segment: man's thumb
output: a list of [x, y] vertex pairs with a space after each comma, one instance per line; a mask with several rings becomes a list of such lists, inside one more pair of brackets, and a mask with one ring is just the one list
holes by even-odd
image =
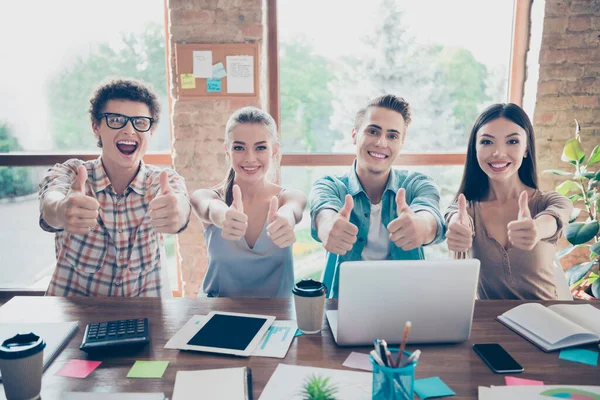
[[519, 211], [518, 218], [519, 220], [530, 219], [531, 217], [531, 213], [528, 204], [528, 196], [526, 191], [522, 191], [520, 195], [519, 200]]
[[85, 195], [86, 189], [86, 183], [88, 176], [87, 170], [85, 166], [81, 165], [77, 168], [77, 173], [75, 178], [71, 186], [71, 190], [74, 191], [78, 192]]
[[467, 204], [466, 197], [461, 193], [458, 198], [458, 219], [459, 223], [465, 226], [468, 226], [468, 219]]
[[244, 211], [243, 206], [242, 195], [241, 190], [238, 185], [233, 185], [232, 192], [233, 198], [232, 205], [237, 211], [242, 212]]
[[345, 195], [345, 200], [343, 208], [339, 211], [339, 215], [346, 220], [349, 221], [351, 213], [354, 207], [353, 197], [349, 194]]
[[274, 195], [271, 199], [268, 214], [268, 223], [272, 223], [275, 220], [279, 206], [278, 197]]
[[161, 194], [164, 195], [168, 194], [172, 191], [170, 184], [169, 185], [168, 175], [167, 171], [162, 171], [159, 176], [159, 180], [161, 188]]
[[396, 198], [397, 212], [398, 216], [401, 212], [408, 210], [409, 208], [408, 204], [406, 202], [406, 192], [404, 188], [402, 188], [397, 191]]

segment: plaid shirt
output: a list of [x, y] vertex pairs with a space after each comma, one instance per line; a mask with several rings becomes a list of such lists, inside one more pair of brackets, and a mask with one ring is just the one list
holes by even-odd
[[[159, 174], [163, 169], [142, 163], [138, 173], [122, 196], [117, 195], [104, 169], [100, 158], [85, 162], [73, 158], [62, 164], [57, 164], [49, 170], [40, 184], [40, 227], [46, 231], [56, 233], [55, 242], [57, 264], [46, 294], [64, 296], [171, 296], [171, 290], [168, 284], [163, 236], [152, 227], [148, 213], [149, 204], [160, 192]], [[84, 235], [71, 234], [61, 229], [56, 229], [47, 224], [41, 216], [43, 200], [49, 191], [60, 191], [66, 195], [80, 165], [84, 165], [88, 171], [88, 179], [86, 183], [86, 194], [96, 197], [100, 205], [98, 223], [99, 227]], [[169, 173], [169, 182], [175, 193], [187, 195], [184, 179], [171, 169]]]

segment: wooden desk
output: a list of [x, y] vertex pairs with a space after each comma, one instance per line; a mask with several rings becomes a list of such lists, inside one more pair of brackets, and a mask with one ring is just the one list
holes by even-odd
[[[0, 322], [48, 321], [79, 321], [80, 326], [74, 337], [43, 374], [42, 393], [44, 399], [59, 398], [60, 391], [147, 392], [163, 392], [171, 398], [177, 371], [244, 366], [252, 367], [254, 399], [258, 398], [276, 367], [280, 363], [343, 369], [342, 363], [352, 351], [369, 352], [371, 347], [340, 348], [336, 345], [326, 320], [321, 334], [300, 336], [293, 341], [285, 359], [255, 357], [245, 358], [164, 349], [165, 342], [194, 314], [206, 314], [212, 311], [249, 312], [274, 315], [279, 319], [294, 319], [293, 303], [289, 300], [178, 299], [140, 298], [68, 298], [46, 297], [15, 297], [0, 308]], [[477, 301], [470, 341], [452, 345], [420, 345], [408, 346], [409, 350], [420, 348], [423, 352], [416, 371], [416, 378], [438, 376], [456, 392], [456, 399], [477, 399], [477, 385], [504, 385], [504, 377], [493, 373], [471, 349], [473, 343], [497, 342], [503, 345], [524, 367], [525, 371], [521, 377], [542, 380], [547, 384], [596, 384], [600, 374], [598, 368], [557, 359], [558, 353], [545, 353], [495, 320], [496, 316], [519, 304], [519, 301]], [[56, 372], [70, 359], [87, 359], [87, 354], [79, 350], [86, 324], [106, 320], [147, 316], [150, 321], [151, 344], [138, 353], [122, 357], [107, 356], [94, 358], [103, 362], [86, 380], [55, 376]], [[126, 374], [136, 360], [166, 360], [171, 361], [162, 379], [127, 379]], [[337, 301], [328, 301], [327, 309], [337, 308]], [[596, 346], [587, 347], [598, 350]]]

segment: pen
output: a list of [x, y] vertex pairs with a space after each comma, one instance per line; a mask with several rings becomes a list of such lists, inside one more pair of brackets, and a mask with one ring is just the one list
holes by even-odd
[[388, 364], [388, 359], [386, 354], [385, 349], [383, 345], [383, 340], [379, 339], [377, 339], [378, 343], [379, 354], [385, 366], [393, 366]]
[[394, 361], [390, 352], [387, 346], [387, 342], [385, 340], [381, 340], [381, 344], [383, 348], [384, 352], [386, 356], [388, 366], [393, 367], [395, 367]]
[[396, 363], [396, 367], [399, 365], [403, 355], [404, 350], [412, 324], [411, 321], [407, 321], [405, 324], [403, 336], [399, 350], [398, 354], [398, 358]]
[[403, 364], [398, 366], [403, 367], [412, 363], [415, 363], [419, 359], [421, 352], [421, 351], [417, 349], [410, 355], [406, 361], [407, 362], [401, 363]]
[[380, 357], [375, 350], [372, 350], [370, 353], [371, 357], [375, 360], [375, 362], [381, 366], [385, 366], [385, 365], [381, 359]]

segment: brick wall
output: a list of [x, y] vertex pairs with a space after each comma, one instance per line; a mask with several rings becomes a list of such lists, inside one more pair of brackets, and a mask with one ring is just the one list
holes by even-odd
[[[546, 0], [546, 8], [539, 62], [540, 66], [537, 97], [534, 119], [541, 189], [546, 190], [554, 189], [562, 180], [554, 175], [541, 173], [547, 169], [561, 169], [571, 171], [570, 165], [560, 160], [565, 141], [575, 134], [575, 118], [581, 126], [581, 140], [584, 148], [588, 153], [595, 145], [600, 144], [600, 0]], [[587, 259], [588, 255], [582, 248], [560, 260], [564, 269]], [[562, 239], [559, 248], [567, 246], [566, 240]]]
[[[173, 100], [172, 120], [174, 137], [175, 169], [185, 178], [189, 193], [197, 189], [210, 187], [224, 179], [228, 167], [224, 156], [223, 143], [225, 124], [229, 116], [234, 110], [243, 106], [266, 104], [265, 89], [261, 88], [261, 98], [259, 102], [251, 103], [246, 100], [215, 101], [211, 100], [194, 101], [186, 100]], [[263, 0], [168, 0], [169, 31], [169, 44], [173, 55], [174, 43], [238, 43], [262, 41], [261, 54], [266, 54], [263, 38]], [[206, 270], [206, 252], [201, 225], [197, 217], [193, 216], [192, 221], [187, 230], [179, 236], [185, 297], [196, 297]], [[173, 57], [169, 61], [171, 74], [171, 88], [176, 87], [176, 77], [173, 69], [174, 61]], [[260, 62], [261, 85], [265, 86], [266, 79], [265, 62]], [[172, 90], [173, 99], [176, 93]]]
[[566, 140], [574, 135], [575, 127], [574, 118], [578, 121], [581, 127], [581, 137], [584, 148], [589, 152], [595, 145], [600, 144], [600, 0], [546, 0], [546, 6], [542, 40], [539, 61], [540, 65], [537, 98], [534, 116], [538, 160], [542, 190], [552, 189], [562, 180], [554, 175], [540, 173], [546, 169], [569, 169], [569, 164], [559, 161]]

